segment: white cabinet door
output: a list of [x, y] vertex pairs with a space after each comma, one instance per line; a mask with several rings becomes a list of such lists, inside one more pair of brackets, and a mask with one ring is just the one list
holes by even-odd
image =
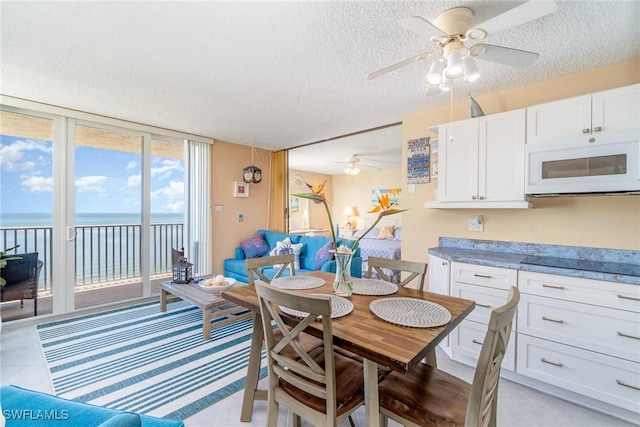
[[486, 202], [501, 201], [525, 201], [525, 109], [503, 113], [479, 118], [479, 157], [478, 192], [478, 199]]
[[478, 153], [478, 119], [470, 119], [439, 126], [439, 166], [438, 201], [471, 201], [477, 199]]
[[578, 137], [582, 135], [591, 133], [591, 95], [586, 95], [537, 105], [527, 108], [527, 144], [535, 143], [566, 138]]
[[[450, 262], [442, 258], [433, 255], [429, 255], [429, 286], [428, 291], [444, 295], [450, 295]], [[441, 342], [439, 346], [451, 357], [450, 342], [450, 338], [448, 334]]]
[[541, 104], [527, 108], [527, 144], [534, 144], [546, 142], [553, 142], [559, 145], [580, 143], [588, 144], [593, 142], [592, 137], [603, 135], [604, 141], [611, 139], [605, 136], [609, 133], [640, 129], [640, 84], [623, 87], [572, 98]]
[[443, 125], [439, 127], [439, 167], [438, 202], [490, 202], [521, 201], [525, 200], [524, 184], [525, 180], [525, 110], [523, 109]]
[[594, 93], [592, 97], [592, 130], [594, 134], [623, 131], [630, 129], [640, 129], [640, 84], [634, 85], [601, 92]]

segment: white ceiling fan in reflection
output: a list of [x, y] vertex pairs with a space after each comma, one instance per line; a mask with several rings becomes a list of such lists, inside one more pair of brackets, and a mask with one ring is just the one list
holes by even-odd
[[[384, 169], [371, 163], [373, 162], [384, 163], [393, 163], [395, 162], [390, 162], [368, 158], [360, 155], [355, 154], [347, 158], [342, 162], [337, 163], [346, 163], [347, 165], [343, 172], [347, 175], [352, 176], [358, 175], [361, 171], [359, 165], [379, 170]], [[367, 162], [362, 162], [363, 159]]]
[[472, 9], [465, 7], [458, 7], [447, 10], [436, 17], [431, 23], [421, 17], [417, 16], [400, 20], [398, 24], [426, 40], [437, 44], [437, 49], [420, 54], [391, 65], [369, 74], [368, 78], [373, 79], [405, 66], [431, 57], [435, 57], [426, 77], [428, 87], [427, 96], [450, 90], [453, 81], [460, 78], [466, 83], [471, 83], [480, 77], [481, 73], [474, 59], [490, 61], [504, 65], [524, 69], [538, 60], [539, 54], [511, 48], [481, 43], [467, 45], [467, 43], [480, 41], [488, 36], [545, 16], [557, 10], [556, 1], [544, 0], [530, 0], [479, 24], [474, 24], [474, 15]]

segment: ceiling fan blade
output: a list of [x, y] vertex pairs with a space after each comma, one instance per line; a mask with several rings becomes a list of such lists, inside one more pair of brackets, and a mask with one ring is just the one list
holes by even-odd
[[404, 60], [381, 69], [377, 71], [373, 72], [368, 75], [368, 79], [374, 79], [380, 76], [400, 68], [413, 63], [427, 58], [439, 52], [437, 51], [430, 52], [425, 52], [410, 58]]
[[421, 17], [417, 16], [399, 20], [398, 22], [403, 28], [416, 34], [426, 41], [430, 41], [434, 37], [447, 37], [447, 34], [432, 24]]
[[476, 58], [493, 62], [517, 68], [523, 69], [533, 64], [538, 58], [540, 54], [504, 47], [486, 44], [475, 44], [469, 50], [469, 55]]
[[515, 27], [557, 11], [557, 2], [549, 0], [530, 0], [516, 7], [475, 26], [474, 28], [468, 31], [468, 33], [476, 29], [482, 29], [488, 34], [493, 34], [510, 28]]

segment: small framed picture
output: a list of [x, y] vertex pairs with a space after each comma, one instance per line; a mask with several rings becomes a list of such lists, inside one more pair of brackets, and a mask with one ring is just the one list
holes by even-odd
[[249, 187], [247, 183], [243, 182], [234, 182], [234, 197], [249, 197]]

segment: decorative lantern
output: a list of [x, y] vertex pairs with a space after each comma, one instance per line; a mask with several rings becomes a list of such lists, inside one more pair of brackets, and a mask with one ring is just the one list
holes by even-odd
[[243, 169], [243, 181], [246, 183], [257, 183], [261, 182], [262, 178], [262, 172], [260, 168], [254, 166], [254, 147], [251, 147], [252, 151], [252, 162], [251, 166], [249, 166]]
[[193, 278], [192, 273], [192, 264], [187, 261], [186, 257], [180, 257], [177, 261], [172, 267], [173, 273], [173, 283], [180, 284], [187, 284], [191, 282]]

